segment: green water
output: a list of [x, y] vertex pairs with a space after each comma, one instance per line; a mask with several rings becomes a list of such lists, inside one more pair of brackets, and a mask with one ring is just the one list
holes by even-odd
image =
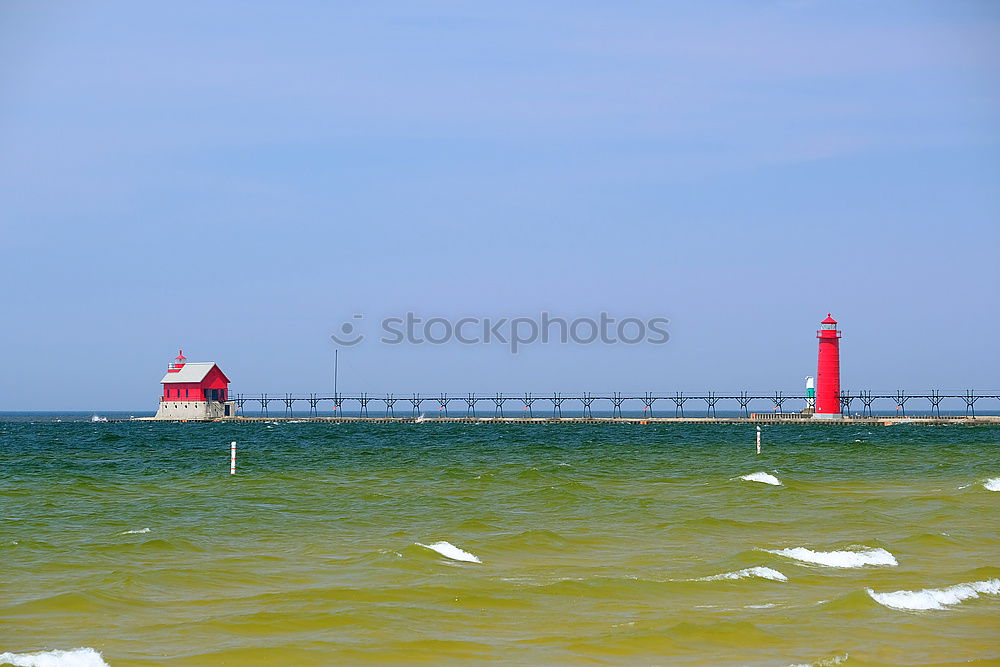
[[[721, 425], [577, 425], [32, 423], [0, 422], [0, 654], [92, 647], [112, 666], [305, 665], [423, 663], [782, 665], [796, 664], [902, 665], [1000, 662], [1000, 596], [987, 591], [925, 611], [887, 606], [867, 594], [936, 589], [1000, 579], [1000, 494], [983, 486], [1000, 475], [998, 427], [854, 427], [779, 425], [764, 428], [764, 454], [755, 456], [753, 427]], [[882, 549], [899, 565], [832, 567], [766, 551], [796, 547], [822, 552]], [[453, 561], [421, 545], [447, 541], [483, 562]], [[700, 580], [759, 566], [781, 575]], [[782, 486], [746, 481], [738, 477], [763, 470], [777, 477]], [[238, 475], [229, 476], [229, 441], [238, 440]]]

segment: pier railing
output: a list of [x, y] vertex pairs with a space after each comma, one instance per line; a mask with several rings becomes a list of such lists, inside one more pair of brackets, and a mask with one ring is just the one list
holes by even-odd
[[[717, 407], [735, 408], [740, 417], [751, 417], [751, 403], [768, 405], [772, 415], [799, 414], [806, 408], [806, 395], [797, 393], [787, 394], [780, 391], [769, 393], [752, 392], [722, 393], [709, 391], [700, 394], [672, 393], [625, 393], [621, 392], [564, 394], [503, 393], [487, 394], [386, 394], [352, 393], [267, 394], [231, 393], [230, 400], [236, 404], [238, 416], [256, 408], [259, 415], [293, 417], [298, 413], [312, 417], [345, 415], [345, 406], [356, 408], [352, 411], [360, 417], [383, 416], [387, 418], [407, 415], [414, 417], [423, 414], [423, 406], [428, 405], [442, 416], [461, 416], [473, 418], [480, 416], [504, 417], [506, 407], [509, 415], [562, 417], [564, 407], [581, 409], [583, 418], [593, 417], [595, 409], [604, 408], [614, 418], [622, 418], [622, 405], [641, 407], [643, 417], [668, 416], [682, 418], [703, 413], [706, 418], [717, 417]], [[905, 417], [908, 403], [911, 409], [922, 404], [931, 416], [941, 417], [941, 403], [947, 401], [965, 407], [965, 417], [976, 417], [977, 402], [1000, 400], [1000, 392], [971, 390], [945, 393], [935, 389], [928, 393], [908, 393], [899, 389], [894, 392], [842, 391], [840, 399], [842, 413], [846, 416], [873, 417], [875, 404], [892, 407], [894, 416]], [[753, 411], [758, 417], [762, 411], [758, 409]], [[272, 404], [282, 412], [273, 411]], [[397, 416], [397, 402], [401, 413]]]

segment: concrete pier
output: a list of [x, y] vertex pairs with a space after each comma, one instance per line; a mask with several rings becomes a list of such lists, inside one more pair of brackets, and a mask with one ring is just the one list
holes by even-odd
[[[774, 419], [771, 414], [747, 417], [698, 417], [672, 418], [662, 417], [652, 418], [630, 417], [537, 417], [533, 418], [519, 417], [304, 417], [229, 417], [188, 421], [218, 422], [250, 424], [255, 423], [363, 423], [367, 424], [396, 423], [422, 424], [426, 423], [445, 424], [616, 424], [642, 425], [682, 423], [689, 424], [786, 424], [832, 426], [866, 425], [877, 426], [889, 426], [906, 424], [923, 425], [977, 425], [1000, 424], [1000, 416], [982, 416], [974, 417], [954, 416], [932, 417], [846, 417], [836, 420], [813, 420], [810, 415], [793, 416], [786, 413], [781, 419]], [[151, 418], [139, 418], [146, 421]]]

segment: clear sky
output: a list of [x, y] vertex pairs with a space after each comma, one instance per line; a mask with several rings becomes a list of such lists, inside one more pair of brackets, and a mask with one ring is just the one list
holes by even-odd
[[796, 390], [816, 366], [816, 325], [830, 311], [842, 322], [845, 389], [998, 389], [1000, 310], [1000, 2], [833, 2], [241, 3], [24, 2], [0, 5], [0, 275], [2, 294], [0, 409], [154, 410], [165, 365], [181, 346], [192, 361], [219, 361], [239, 392], [331, 391], [333, 333], [356, 312], [373, 331], [379, 318], [406, 313], [445, 317], [632, 316], [670, 318], [667, 345], [540, 345], [512, 354], [502, 345], [385, 346], [372, 338], [341, 353], [341, 391], [395, 392]]

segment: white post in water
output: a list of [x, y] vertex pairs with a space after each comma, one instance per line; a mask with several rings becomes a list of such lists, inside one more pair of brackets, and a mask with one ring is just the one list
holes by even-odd
[[232, 440], [231, 445], [231, 459], [230, 474], [235, 476], [236, 468], [236, 442]]
[[758, 425], [756, 428], [756, 449], [758, 456], [761, 452], [761, 427]]

